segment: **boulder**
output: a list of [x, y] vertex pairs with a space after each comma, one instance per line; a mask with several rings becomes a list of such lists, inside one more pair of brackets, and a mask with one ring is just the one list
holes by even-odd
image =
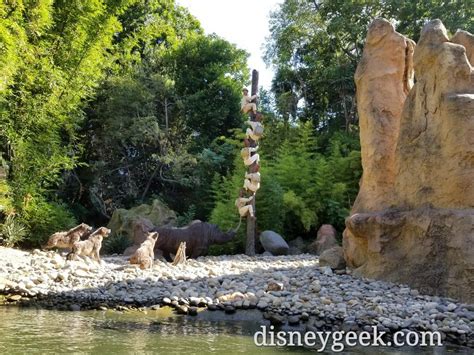
[[134, 253], [137, 248], [144, 240], [148, 231], [155, 226], [167, 225], [174, 226], [177, 218], [175, 212], [168, 208], [164, 203], [159, 200], [155, 199], [151, 205], [144, 204], [128, 209], [118, 209], [114, 211], [107, 227], [112, 230], [108, 243], [113, 243], [113, 238], [119, 235], [126, 236], [133, 245], [125, 250], [125, 255], [130, 255]]
[[112, 231], [111, 235], [119, 233], [122, 234], [133, 235], [132, 230], [134, 226], [134, 222], [140, 218], [144, 218], [156, 226], [168, 225], [172, 226], [176, 225], [176, 220], [177, 218], [175, 212], [170, 209], [162, 202], [156, 199], [152, 203], [151, 205], [143, 204], [128, 210], [124, 209], [118, 209], [114, 211], [107, 227]]
[[317, 237], [315, 241], [311, 243], [308, 247], [308, 251], [313, 254], [320, 255], [324, 251], [338, 245], [336, 238], [337, 232], [333, 226], [329, 224], [323, 224], [319, 229], [317, 233]]
[[334, 269], [343, 269], [347, 266], [344, 257], [343, 248], [339, 246], [335, 246], [326, 250], [320, 255], [319, 260], [319, 266], [328, 266]]
[[265, 250], [269, 252], [273, 255], [288, 255], [289, 247], [285, 240], [278, 234], [275, 232], [267, 230], [260, 234], [260, 241]]
[[289, 248], [288, 254], [291, 255], [296, 255], [304, 253], [306, 249], [306, 244], [301, 236], [296, 238], [288, 242]]
[[[472, 34], [459, 30], [451, 42], [441, 21], [435, 20], [425, 24], [411, 59], [410, 41], [395, 32], [380, 20], [376, 20], [369, 30], [362, 60], [355, 74], [360, 122], [363, 174], [359, 194], [347, 219], [343, 239], [344, 256], [349, 267], [355, 268], [354, 274], [408, 284], [423, 292], [456, 298], [468, 302], [474, 302], [474, 186], [474, 71], [469, 61], [472, 56]], [[411, 85], [409, 72], [413, 62], [416, 82], [407, 96], [407, 90]], [[385, 47], [394, 49], [385, 55], [380, 55]], [[392, 90], [382, 95], [384, 88]], [[387, 30], [379, 30], [380, 24]]]

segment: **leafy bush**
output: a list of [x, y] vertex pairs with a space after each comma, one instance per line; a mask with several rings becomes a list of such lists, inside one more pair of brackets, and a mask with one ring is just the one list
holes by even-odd
[[9, 185], [8, 185], [6, 181], [0, 181], [0, 213], [1, 213], [6, 216], [14, 212], [12, 196]]
[[103, 246], [102, 251], [103, 249], [104, 254], [122, 254], [128, 247], [132, 245], [132, 242], [127, 236], [120, 233], [117, 233], [114, 235], [104, 239]]
[[[323, 134], [316, 136], [316, 131], [311, 123], [301, 123], [285, 128], [279, 124], [269, 128], [261, 144], [261, 188], [256, 195], [257, 231], [272, 230], [282, 234], [288, 241], [300, 236], [314, 235], [314, 231], [322, 224], [327, 223], [333, 224], [340, 232], [344, 227], [344, 220], [358, 192], [358, 184], [361, 174], [359, 143], [356, 135], [338, 132], [329, 135]], [[211, 216], [211, 221], [223, 228], [228, 228], [236, 225], [239, 217], [234, 202], [243, 183], [244, 168], [236, 146], [236, 155], [233, 174], [225, 177], [216, 177], [213, 185], [216, 204]], [[245, 221], [235, 240], [224, 245], [212, 248], [212, 252], [229, 253], [243, 252], [245, 243]], [[276, 152], [272, 143], [278, 139], [274, 136], [285, 137]]]
[[[240, 151], [236, 149], [234, 159], [234, 169], [233, 174], [225, 177], [216, 175], [212, 184], [214, 196], [216, 203], [210, 218], [210, 222], [218, 225], [223, 230], [227, 230], [231, 228], [235, 228], [239, 222], [239, 214], [234, 204], [240, 189], [243, 185], [243, 181], [245, 169], [240, 156]], [[215, 255], [220, 254], [227, 254], [240, 253], [245, 250], [245, 220], [243, 220], [236, 236], [233, 240], [224, 245], [214, 246], [210, 249], [210, 253]]]
[[185, 226], [195, 219], [196, 213], [196, 206], [192, 204], [192, 206], [191, 204], [186, 212], [182, 214], [177, 216], [177, 226], [180, 227]]
[[39, 196], [34, 197], [29, 196], [25, 199], [21, 217], [21, 221], [27, 226], [29, 233], [28, 246], [38, 246], [45, 242], [48, 236], [55, 232], [63, 230], [67, 230], [78, 224], [76, 220], [65, 204], [58, 202], [54, 202], [46, 201], [43, 197]]
[[23, 240], [27, 234], [27, 230], [25, 226], [20, 222], [18, 222], [14, 214], [9, 214], [6, 218], [3, 224], [0, 225], [0, 234], [3, 240], [3, 244], [8, 247], [12, 247], [23, 241]]

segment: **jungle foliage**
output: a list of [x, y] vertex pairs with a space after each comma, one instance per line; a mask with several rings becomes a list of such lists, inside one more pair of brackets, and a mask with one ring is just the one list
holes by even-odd
[[[239, 155], [244, 129], [239, 105], [242, 86], [249, 84], [248, 54], [215, 34], [206, 35], [195, 17], [171, 0], [0, 0], [0, 238], [9, 245], [39, 246], [49, 234], [83, 221], [94, 225], [105, 224], [116, 208], [128, 208], [159, 198], [178, 212], [181, 225], [195, 218], [214, 221], [224, 228], [235, 227], [239, 220], [233, 204], [243, 180], [244, 171]], [[473, 9], [468, 1], [341, 1], [285, 0], [270, 18], [271, 33], [267, 46], [267, 61], [275, 70], [272, 91], [260, 93], [261, 108], [265, 116], [265, 136], [261, 143], [262, 169], [262, 187], [257, 196], [258, 229], [274, 229], [290, 239], [297, 236], [311, 237], [321, 223], [332, 223], [340, 230], [356, 194], [361, 173], [353, 74], [361, 53], [367, 26], [374, 17], [383, 16], [396, 22], [399, 31], [416, 40], [421, 27], [427, 19], [440, 17], [451, 32], [460, 27], [472, 32]], [[241, 237], [218, 252], [241, 252], [244, 228], [240, 228]]]

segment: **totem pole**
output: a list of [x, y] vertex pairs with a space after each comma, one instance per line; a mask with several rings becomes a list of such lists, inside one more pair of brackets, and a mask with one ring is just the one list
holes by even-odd
[[247, 217], [247, 229], [246, 254], [250, 256], [255, 255], [256, 214], [255, 197], [257, 191], [260, 187], [259, 159], [258, 148], [258, 142], [263, 133], [262, 116], [257, 110], [258, 98], [257, 94], [258, 88], [258, 71], [252, 70], [252, 83], [251, 96], [248, 96], [248, 90], [244, 89], [242, 98], [241, 109], [244, 114], [249, 114], [249, 119], [246, 123], [250, 126], [246, 131], [246, 137], [244, 141], [244, 147], [240, 152], [247, 170], [245, 174], [243, 188], [240, 190], [239, 197], [236, 201], [236, 205], [239, 211], [241, 218]]

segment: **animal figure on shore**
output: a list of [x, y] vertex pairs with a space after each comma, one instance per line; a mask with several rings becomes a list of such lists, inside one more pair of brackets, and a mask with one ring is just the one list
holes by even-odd
[[81, 237], [88, 235], [92, 231], [92, 227], [82, 222], [81, 224], [67, 231], [57, 232], [50, 236], [47, 243], [43, 248], [44, 249], [58, 248], [61, 249], [72, 249], [74, 243], [80, 241]]
[[154, 227], [151, 222], [145, 219], [139, 219], [137, 224], [143, 225], [145, 228], [134, 228], [134, 234], [130, 236], [133, 240], [133, 245], [129, 247], [124, 251], [124, 255], [128, 256], [133, 255], [140, 246], [143, 241], [145, 241], [149, 232], [159, 232], [159, 237], [155, 244], [155, 253], [162, 254], [166, 260], [172, 261], [171, 255], [176, 253], [181, 242], [186, 242], [187, 254], [192, 258], [196, 258], [199, 256], [206, 255], [209, 247], [214, 244], [223, 244], [233, 239], [237, 232], [238, 228], [224, 232], [220, 231], [216, 225], [196, 220], [192, 221], [186, 226], [179, 228], [167, 226]]
[[146, 239], [129, 259], [130, 264], [138, 264], [141, 269], [152, 268], [154, 259], [154, 247], [159, 235], [157, 232], [148, 233], [148, 234]]
[[73, 244], [72, 251], [67, 256], [68, 261], [78, 256], [86, 256], [90, 257], [94, 259], [100, 263], [100, 251], [102, 244], [102, 240], [110, 234], [111, 230], [105, 227], [101, 227], [89, 235], [88, 239], [83, 241], [78, 241]]
[[190, 258], [196, 258], [203, 255], [206, 255], [210, 246], [214, 244], [223, 244], [233, 239], [236, 234], [236, 230], [231, 230], [227, 232], [222, 232], [216, 225], [200, 221], [193, 221], [192, 223], [184, 227], [179, 228], [171, 227], [157, 227], [152, 230], [159, 233], [159, 237], [155, 245], [155, 250], [161, 250], [165, 259], [172, 262], [171, 254], [175, 254], [182, 242], [186, 242], [186, 251]]

